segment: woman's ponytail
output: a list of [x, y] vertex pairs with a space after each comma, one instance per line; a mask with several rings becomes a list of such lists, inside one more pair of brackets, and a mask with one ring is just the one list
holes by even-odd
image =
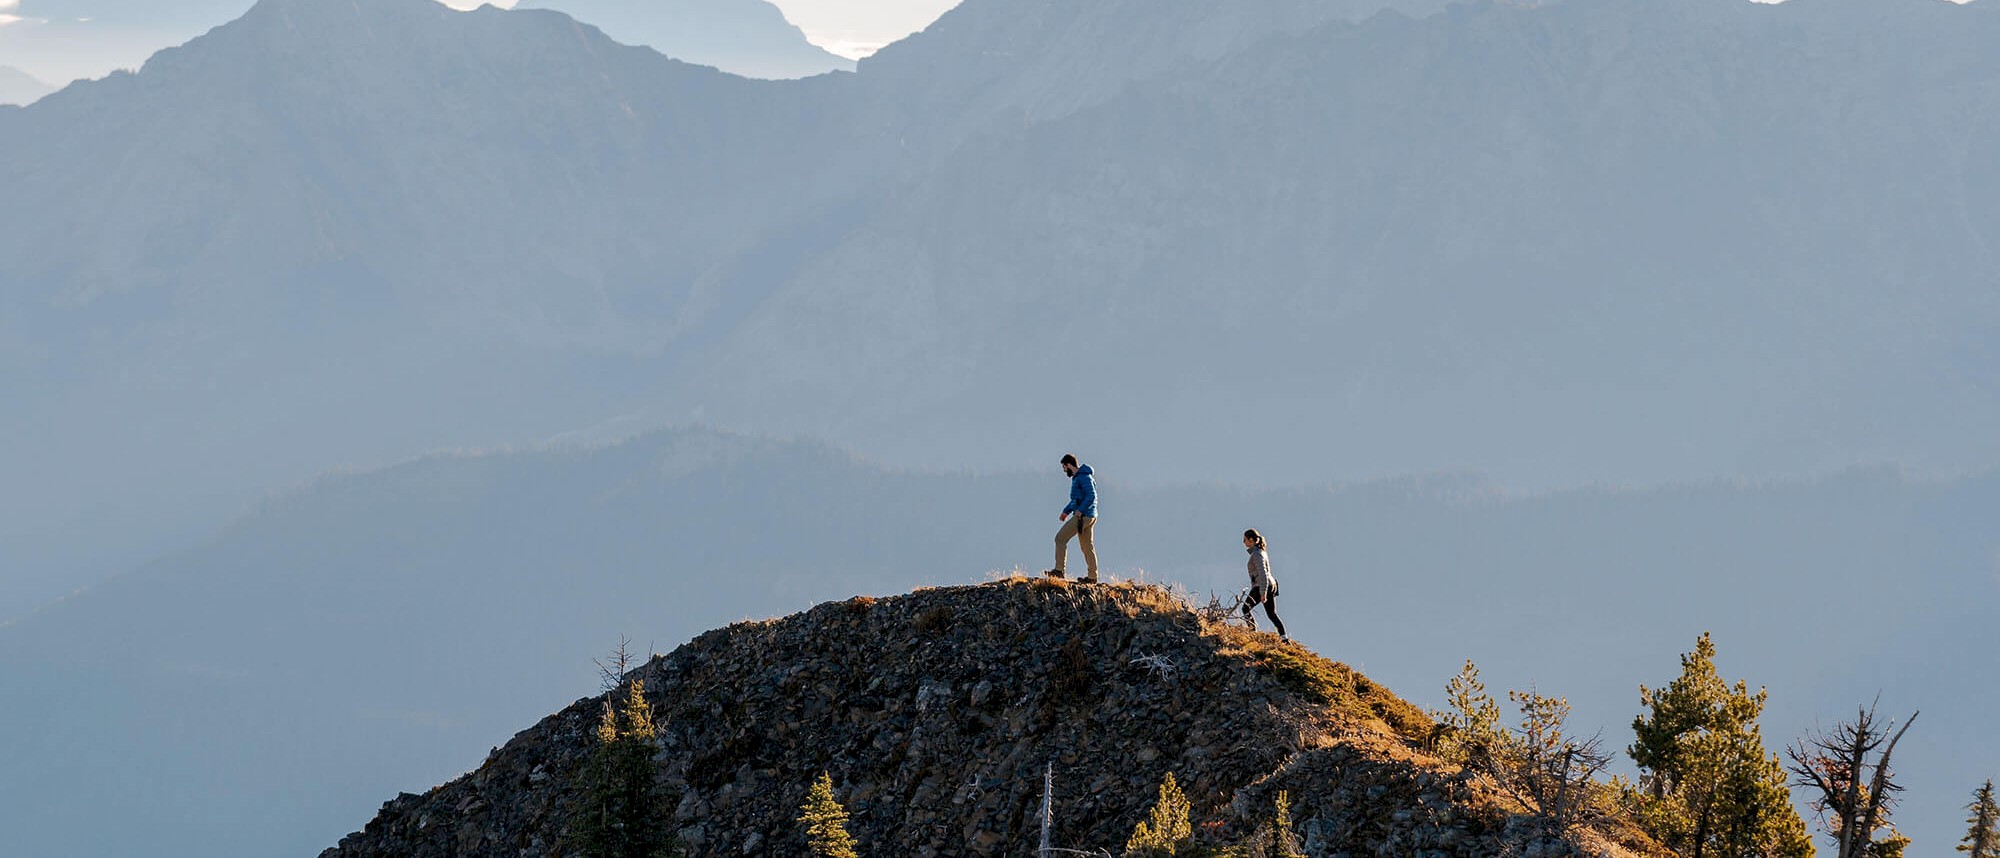
[[1256, 529], [1249, 529], [1244, 532], [1244, 538], [1252, 542], [1255, 549], [1262, 550], [1267, 549], [1264, 537]]

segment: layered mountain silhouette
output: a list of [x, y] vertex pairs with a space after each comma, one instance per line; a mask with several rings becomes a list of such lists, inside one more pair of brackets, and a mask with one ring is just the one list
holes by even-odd
[[[421, 0], [270, 0], [236, 22], [152, 59], [142, 73], [79, 84], [18, 114], [0, 115], [0, 150], [68, 155], [6, 158], [0, 170], [15, 202], [0, 212], [0, 354], [18, 407], [3, 414], [6, 538], [27, 567], [62, 574], [102, 558], [64, 555], [62, 545], [100, 545], [92, 531], [151, 545], [337, 462], [393, 461], [425, 448], [535, 437], [594, 421], [612, 395], [654, 375], [634, 358], [671, 341], [695, 270], [757, 218], [759, 202], [726, 193], [774, 179], [801, 134], [787, 131], [815, 108], [805, 86], [758, 83], [627, 47], [555, 13], [458, 12]], [[764, 98], [772, 86], [795, 95]]]
[[[795, 78], [854, 67], [852, 62], [815, 47], [766, 0], [526, 0], [511, 7], [556, 9], [603, 28], [623, 43], [649, 46], [672, 57], [752, 77]], [[99, 77], [116, 68], [136, 69], [155, 51], [181, 43], [241, 16], [254, 0], [186, 0], [170, 3], [123, 0], [22, 0], [12, 12], [23, 19], [14, 26], [0, 26], [0, 54], [64, 80]]]
[[[1289, 474], [1303, 461], [1391, 473], [1463, 462], [1517, 484], [1805, 471], [1886, 457], [1945, 472], [1990, 461], [1996, 447], [1971, 427], [1992, 419], [1994, 319], [1979, 297], [1995, 280], [1993, 171], [1976, 153], [1998, 133], [1976, 80], [1992, 80], [1993, 10], [1939, 3], [1883, 4], [1869, 17], [1840, 4], [1568, 2], [1527, 9], [1508, 4], [1464, 6], [1418, 21], [1385, 14], [1356, 27], [1335, 23], [1206, 65], [1183, 66], [1085, 111], [980, 137], [879, 197], [886, 202], [776, 292], [698, 374], [779, 402], [797, 430], [827, 423], [879, 445], [909, 424], [931, 432], [898, 448], [926, 461], [952, 459], [955, 446], [1026, 456], [1070, 436], [1143, 454], [1149, 473], [1196, 459], [1233, 477]], [[1896, 69], [1856, 74], [1865, 43], [1896, 57]], [[857, 405], [878, 385], [897, 393], [871, 421]], [[979, 401], [1019, 404], [1021, 417], [976, 414]], [[727, 419], [750, 422], [773, 412], [744, 401]]]
[[811, 44], [799, 28], [789, 22], [778, 8], [765, 0], [525, 0], [511, 7], [517, 10], [543, 8], [557, 10], [601, 28], [619, 42], [651, 47], [670, 57], [751, 77], [777, 79], [808, 77], [838, 70], [853, 71], [855, 63]]
[[[360, 828], [385, 798], [442, 784], [475, 767], [488, 750], [592, 686], [592, 661], [626, 634], [639, 650], [665, 651], [709, 627], [850, 595], [984, 581], [990, 572], [1044, 568], [1066, 484], [1059, 474], [990, 477], [887, 469], [826, 447], [691, 430], [654, 434], [605, 447], [436, 456], [377, 471], [328, 478], [276, 500], [213, 540], [0, 628], [0, 754], [11, 766], [0, 786], [0, 824], [23, 853], [84, 856], [309, 854]], [[1897, 758], [1909, 790], [1896, 820], [1921, 843], [1956, 839], [1961, 789], [2000, 765], [1986, 736], [1991, 686], [1964, 680], [1984, 670], [1995, 539], [1987, 514], [2000, 499], [1996, 477], [1937, 484], [1877, 470], [1810, 482], [1510, 496], [1477, 479], [1411, 479], [1304, 490], [1129, 486], [1119, 460], [1090, 457], [1104, 481], [1100, 549], [1107, 573], [1230, 595], [1246, 585], [1237, 533], [1254, 525], [1270, 538], [1289, 632], [1422, 706], [1441, 706], [1443, 681], [1474, 656], [1494, 689], [1536, 687], [1574, 702], [1576, 725], [1622, 748], [1641, 684], [1662, 685], [1702, 630], [1714, 631], [1725, 674], [1771, 688], [1764, 733], [1774, 745], [1881, 692], [1884, 704], [1924, 709], [1924, 722]], [[1827, 624], [1855, 611], [1865, 597], [1866, 636]], [[90, 824], [104, 805], [121, 807], [120, 825]]]
[[968, 4], [847, 76], [754, 82], [667, 60], [546, 12], [449, 12], [424, 0], [267, 0], [242, 19], [123, 75], [0, 116], [0, 149], [49, 155], [6, 158], [0, 176], [20, 202], [0, 216], [0, 355], [28, 407], [9, 410], [6, 497], [22, 545], [91, 517], [160, 536], [223, 518], [257, 492], [339, 463], [391, 459], [436, 446], [521, 440], [613, 417], [703, 420], [826, 437], [908, 463], [987, 467], [1041, 461], [1052, 447], [1117, 444], [1142, 475], [1267, 481], [1474, 466], [1516, 486], [1806, 473], [1884, 459], [1947, 475], [1994, 461], [1993, 312], [1995, 174], [1978, 154], [1993, 137], [1994, 11], [1984, 4], [1589, 0], [1457, 6], [1420, 18], [1371, 6], [1291, 3]]

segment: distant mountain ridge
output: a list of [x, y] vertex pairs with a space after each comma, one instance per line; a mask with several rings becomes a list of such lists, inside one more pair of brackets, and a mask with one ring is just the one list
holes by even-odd
[[[866, 89], [842, 75], [799, 82], [747, 82], [614, 45], [589, 27], [543, 13], [449, 12], [428, 0], [267, 1], [239, 21], [156, 57], [142, 73], [95, 82], [0, 122], [0, 150], [67, 153], [0, 164], [0, 176], [21, 202], [0, 215], [0, 358], [32, 404], [0, 416], [21, 457], [0, 462], [11, 488], [0, 496], [6, 538], [34, 579], [17, 598], [33, 600], [227, 519], [261, 492], [342, 463], [395, 461], [421, 449], [521, 441], [628, 414], [656, 423], [654, 385], [671, 369], [725, 341], [788, 271], [839, 239], [896, 171], [912, 167], [911, 132], [937, 120], [940, 152], [987, 123], [946, 120], [901, 93], [932, 89], [939, 76], [915, 70]], [[399, 413], [392, 423], [333, 429], [340, 419]], [[151, 414], [142, 442], [129, 434], [132, 414]], [[115, 544], [84, 535], [107, 527], [127, 537]]]
[[1380, 15], [1429, 16], [1459, 0], [1242, 0], [1231, 4], [1206, 0], [1107, 0], [1091, 3], [1038, 0], [1005, 3], [972, 1], [955, 6], [919, 35], [884, 47], [860, 63], [870, 74], [892, 80], [898, 97], [930, 110], [972, 98], [973, 118], [1042, 121], [1057, 119], [1111, 97], [1132, 84], [1222, 59], [1278, 36], [1302, 33], [1335, 22], [1354, 23]]
[[[2000, 79], [1987, 43], [2000, 34], [1994, 10], [1938, 3], [1877, 4], [1862, 18], [1851, 3], [1605, 2], [1462, 5], [1418, 21], [1387, 14], [1358, 25], [1333, 22], [1206, 65], [1185, 66], [1068, 117], [980, 137], [881, 197], [887, 202], [765, 303], [697, 377], [718, 379], [707, 414], [743, 426], [781, 418], [793, 432], [832, 422], [849, 438], [884, 437], [920, 415], [938, 438], [993, 451], [1034, 443], [1147, 444], [1148, 471], [1190, 457], [1275, 476], [1301, 461], [1364, 457], [1380, 473], [1419, 471], [1443, 461], [1477, 462], [1507, 483], [1658, 479], [1666, 473], [1811, 472], [1877, 456], [1948, 474], [2000, 456], [1992, 439], [1947, 428], [2000, 418], [2000, 389], [1991, 383], [2000, 319], [1979, 296], [2000, 276], [2000, 174], [1972, 153], [1997, 134], [1988, 89], [1965, 81]], [[1035, 410], [1027, 430], [976, 412], [976, 401], [1036, 402], [1069, 373], [1087, 390], [1087, 416]], [[1923, 59], [1892, 72], [1860, 74], [1846, 60], [1881, 37]], [[785, 412], [716, 403], [753, 379], [782, 380]], [[852, 404], [882, 383], [929, 398], [869, 421]], [[901, 448], [926, 462], [954, 455], [918, 437]], [[1613, 475], [1639, 449], [1656, 473]], [[882, 319], [912, 334], [887, 340], [868, 322]], [[1920, 426], [1893, 414], [1955, 414]]]
[[[6, 157], [0, 177], [13, 202], [0, 212], [0, 362], [25, 406], [0, 414], [0, 433], [20, 443], [1, 456], [6, 539], [24, 566], [58, 576], [74, 564], [59, 546], [101, 544], [74, 529], [88, 526], [158, 543], [176, 530], [211, 527], [267, 489], [303, 479], [336, 462], [384, 462], [481, 436], [493, 444], [570, 430], [607, 391], [633, 388], [631, 354], [652, 352], [695, 319], [682, 312], [696, 270], [736, 243], [763, 204], [727, 189], [782, 178], [781, 153], [812, 139], [797, 129], [820, 111], [808, 85], [754, 82], [620, 44], [555, 13], [457, 12], [423, 0], [266, 0], [238, 21], [154, 57], [142, 72], [77, 85], [26, 110], [0, 113], [0, 152], [67, 152], [67, 156]], [[154, 458], [152, 442], [264, 451], [221, 471], [198, 455]], [[382, 407], [404, 415], [373, 430], [336, 424]], [[525, 403], [553, 389], [571, 390], [569, 405]], [[140, 509], [199, 511], [193, 519], [146, 518]], [[146, 443], [129, 436], [136, 414], [147, 414]], [[105, 468], [77, 465], [84, 446]], [[300, 420], [274, 444], [274, 424]]]
[[[1140, 448], [1152, 476], [1281, 478], [1310, 449], [1325, 477], [1424, 471], [1443, 462], [1492, 469], [1505, 482], [1567, 484], [1811, 472], [1856, 461], [1902, 460], [1936, 474], [1976, 469], [1997, 456], [1983, 417], [2000, 417], [1989, 372], [1999, 326], [1980, 297], [1995, 274], [1991, 170], [1976, 157], [1994, 25], [1990, 8], [1910, 1], [1863, 27], [1847, 6], [1585, 1], [1453, 6], [1419, 19], [1369, 6], [1262, 1], [964, 6], [853, 74], [798, 82], [744, 82], [621, 51], [559, 18], [424, 10], [421, 0], [334, 5], [269, 33], [297, 56], [258, 52], [253, 23], [281, 18], [277, 0], [214, 35], [164, 55], [134, 82], [108, 81], [0, 121], [0, 147], [70, 153], [27, 174], [25, 160], [0, 169], [26, 202], [0, 224], [1, 355], [67, 409], [146, 411], [148, 400], [87, 367], [142, 363], [224, 386], [282, 385], [283, 374], [313, 375], [351, 337], [427, 366], [444, 345], [548, 379], [514, 386], [554, 407], [580, 385], [597, 405], [567, 427], [626, 414], [661, 421], [692, 418], [831, 437], [915, 462], [1019, 465], [1058, 438]], [[1088, 415], [992, 420], [980, 403], [1034, 401], [1080, 339], [1105, 391]], [[504, 435], [376, 427], [388, 456], [464, 441], [532, 438], [522, 422], [481, 421]], [[1224, 415], [1271, 412], [1267, 435], [1247, 446], [1269, 453], [1225, 471], [1240, 423]], [[383, 51], [366, 21], [397, 19], [443, 50]], [[258, 488], [376, 453], [353, 449], [264, 473]], [[264, 137], [236, 137], [206, 157], [201, 129], [225, 120]], [[390, 382], [368, 411], [407, 411], [407, 392]], [[253, 367], [219, 345], [252, 331]], [[978, 437], [977, 461], [932, 439]], [[243, 412], [229, 421], [256, 432], [277, 415]], [[1661, 413], [1716, 415], [1661, 431]], [[1323, 448], [1322, 427], [1342, 426], [1351, 443]], [[1522, 419], [1467, 427], [1504, 406]], [[1174, 356], [1144, 358], [1156, 343], [1179, 343]]]
[[512, 9], [554, 9], [601, 28], [619, 42], [651, 47], [670, 57], [755, 78], [783, 79], [808, 77], [833, 71], [854, 71], [855, 63], [816, 46], [773, 5], [765, 0], [523, 0]]
[[[853, 62], [816, 48], [766, 0], [524, 0], [511, 8], [554, 8], [610, 30], [623, 43], [649, 45], [673, 57], [753, 77], [791, 78], [853, 68]], [[47, 69], [63, 80], [98, 77], [115, 68], [136, 68], [154, 51], [178, 44], [241, 16], [254, 0], [182, 0], [172, 3], [119, 0], [23, 0], [15, 11], [26, 23], [0, 27], [0, 56], [11, 56], [32, 67]]]
[[28, 104], [54, 91], [53, 87], [16, 68], [8, 66], [0, 66], [0, 105], [23, 105]]

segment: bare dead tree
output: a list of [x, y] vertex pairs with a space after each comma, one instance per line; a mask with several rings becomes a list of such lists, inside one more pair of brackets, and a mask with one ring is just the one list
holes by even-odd
[[1589, 792], [1590, 783], [1610, 762], [1611, 756], [1603, 752], [1599, 738], [1595, 737], [1585, 742], [1566, 741], [1560, 746], [1501, 763], [1511, 768], [1507, 775], [1496, 779], [1503, 789], [1528, 808], [1546, 837], [1564, 837], [1576, 829], [1593, 821]]
[[1502, 790], [1521, 804], [1537, 822], [1542, 837], [1563, 837], [1592, 820], [1589, 790], [1592, 781], [1610, 763], [1611, 756], [1603, 751], [1599, 735], [1580, 742], [1565, 732], [1570, 707], [1565, 699], [1546, 697], [1533, 690], [1508, 694], [1522, 710], [1522, 723], [1497, 742], [1479, 748], [1472, 764], [1487, 773]]
[[1046, 765], [1043, 783], [1043, 796], [1038, 816], [1040, 833], [1039, 839], [1038, 858], [1048, 858], [1052, 851], [1051, 837], [1053, 822], [1053, 760]]
[[1252, 623], [1241, 611], [1242, 606], [1248, 595], [1248, 588], [1236, 593], [1226, 601], [1211, 590], [1207, 603], [1195, 608], [1197, 614], [1203, 622], [1213, 625], [1227, 625], [1248, 626]]
[[631, 668], [633, 658], [630, 652], [630, 641], [626, 636], [621, 635], [617, 646], [606, 658], [592, 659], [600, 674], [600, 683], [603, 691], [610, 692], [618, 689]]
[[1859, 710], [1855, 721], [1839, 723], [1832, 731], [1811, 733], [1786, 750], [1796, 785], [1812, 790], [1811, 806], [1820, 816], [1822, 825], [1838, 844], [1836, 858], [1868, 858], [1876, 850], [1875, 831], [1888, 826], [1888, 818], [1894, 806], [1894, 794], [1904, 789], [1894, 779], [1891, 758], [1895, 747], [1919, 714], [1915, 713], [1891, 734], [1894, 722], [1879, 722], [1875, 704]]

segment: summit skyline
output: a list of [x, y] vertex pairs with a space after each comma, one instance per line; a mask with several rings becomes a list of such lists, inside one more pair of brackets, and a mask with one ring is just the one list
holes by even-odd
[[[144, 3], [127, 0], [0, 0], [0, 66], [11, 66], [56, 90], [74, 81], [97, 79], [119, 70], [136, 70], [157, 51], [176, 46], [234, 19], [250, 8], [253, 0], [190, 0], [173, 3]], [[955, 5], [958, 0], [784, 0], [771, 3], [815, 45], [849, 60], [859, 59], [920, 30]], [[443, 5], [465, 12], [486, 4], [510, 9], [522, 0], [498, 0], [489, 4], [471, 0], [439, 0]], [[43, 93], [19, 88], [0, 93], [0, 105], [11, 95], [22, 101]], [[654, 4], [641, 0], [625, 3], [641, 13]], [[764, 5], [768, 0], [743, 0], [747, 4]]]

